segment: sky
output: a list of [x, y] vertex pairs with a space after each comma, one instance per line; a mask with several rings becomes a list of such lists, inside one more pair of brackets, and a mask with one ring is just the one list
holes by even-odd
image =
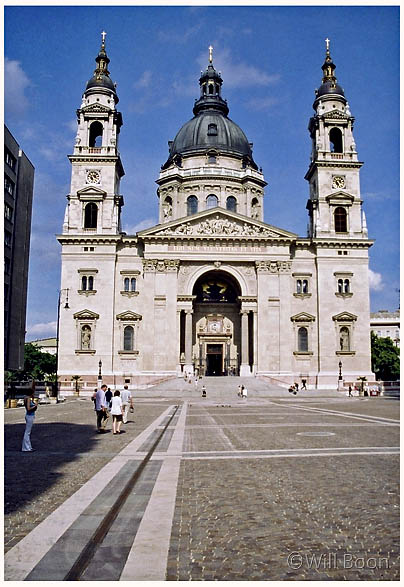
[[6, 6], [4, 20], [5, 44], [4, 55], [5, 123], [35, 167], [35, 178], [27, 314], [27, 341], [55, 335], [60, 271], [60, 247], [55, 235], [61, 233], [67, 194], [70, 188], [71, 168], [67, 155], [72, 153], [77, 126], [76, 116], [87, 81], [92, 77], [101, 40], [101, 32], [105, 29], [110, 76], [116, 84], [124, 123], [120, 134], [120, 151], [125, 171], [120, 190], [124, 197], [123, 230], [130, 234], [158, 223], [157, 177], [168, 156], [168, 140], [173, 140], [180, 127], [191, 118], [194, 99], [199, 97], [199, 75], [208, 63], [208, 46], [213, 44], [213, 63], [223, 76], [222, 96], [228, 100], [230, 118], [240, 126], [254, 146], [253, 155], [267, 182], [263, 219], [270, 224], [307, 237], [307, 216], [308, 182], [303, 178], [309, 167], [311, 143], [307, 127], [313, 112], [314, 91], [321, 83], [326, 38], [330, 38], [330, 48], [339, 84], [343, 87], [355, 120], [354, 135], [360, 160], [364, 162], [361, 172], [361, 192], [370, 238], [376, 240], [370, 251], [370, 285], [371, 311], [396, 309], [399, 305], [399, 8], [395, 6], [97, 6]]

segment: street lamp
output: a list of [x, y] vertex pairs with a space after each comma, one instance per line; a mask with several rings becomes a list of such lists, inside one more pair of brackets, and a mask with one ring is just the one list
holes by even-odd
[[342, 361], [339, 361], [338, 365], [339, 369], [338, 384], [338, 390], [340, 390], [343, 388], [343, 384], [342, 367]]
[[98, 380], [98, 385], [99, 389], [101, 387], [102, 379], [102, 362], [100, 358], [99, 362], [98, 367], [99, 365]]
[[66, 296], [65, 300], [64, 309], [69, 309], [68, 296], [69, 288], [59, 290], [58, 300], [57, 323], [56, 346], [56, 370], [55, 374], [56, 396], [56, 401], [58, 401], [59, 397], [58, 374], [58, 368], [59, 346], [59, 340], [60, 318], [60, 312], [61, 296], [62, 292], [66, 292]]

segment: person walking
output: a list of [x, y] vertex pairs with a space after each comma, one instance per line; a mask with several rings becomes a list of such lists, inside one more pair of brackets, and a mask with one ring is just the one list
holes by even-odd
[[32, 448], [30, 439], [31, 431], [34, 422], [37, 406], [33, 400], [35, 390], [34, 386], [27, 394], [24, 398], [24, 405], [26, 410], [25, 417], [26, 425], [22, 443], [22, 452], [33, 452], [35, 449]]
[[98, 433], [102, 433], [105, 429], [106, 423], [108, 419], [106, 402], [105, 395], [107, 388], [108, 387], [104, 384], [97, 390], [95, 398], [95, 408], [97, 416], [97, 429]]
[[120, 396], [120, 391], [116, 390], [112, 399], [111, 406], [111, 412], [113, 420], [112, 421], [113, 435], [122, 433], [120, 430], [123, 418], [123, 414], [124, 410], [123, 409], [122, 400]]
[[113, 396], [112, 392], [110, 388], [108, 388], [105, 394], [105, 398], [108, 411], [109, 410], [111, 406], [111, 401]]
[[238, 386], [238, 391], [237, 395], [240, 397], [242, 397], [242, 389], [243, 387], [240, 383]]
[[206, 388], [204, 384], [202, 387], [202, 397], [206, 398]]
[[123, 413], [123, 423], [126, 424], [128, 420], [129, 407], [133, 412], [133, 400], [130, 392], [127, 385], [124, 385], [124, 388], [120, 396], [122, 401]]
[[242, 395], [243, 399], [247, 399], [248, 395], [248, 391], [246, 387], [244, 385], [242, 388]]

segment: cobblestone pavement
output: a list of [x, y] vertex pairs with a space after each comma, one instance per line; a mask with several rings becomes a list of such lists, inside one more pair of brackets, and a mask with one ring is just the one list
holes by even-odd
[[[399, 401], [374, 398], [276, 397], [241, 400], [223, 395], [223, 402], [193, 398], [173, 420], [149, 465], [161, 469], [154, 481], [147, 481], [149, 497], [141, 497], [136, 487], [129, 503], [143, 502], [144, 514], [132, 504], [130, 514], [140, 528], [132, 544], [119, 544], [119, 531], [113, 540], [120, 549], [111, 551], [115, 558], [98, 568], [97, 579], [149, 580], [153, 565], [159, 566], [159, 580], [393, 580], [399, 580], [399, 439], [398, 435]], [[126, 449], [126, 459], [140, 459], [163, 426], [153, 423], [173, 402], [157, 396], [148, 399], [136, 399], [135, 422], [128, 423], [122, 436], [96, 435], [94, 410], [90, 400], [72, 399], [56, 406], [40, 406], [32, 434], [35, 453], [21, 454], [20, 449], [24, 426], [24, 410], [14, 409], [5, 412], [6, 444], [6, 483], [5, 546], [7, 552], [70, 496], [82, 487], [91, 498], [88, 488], [94, 475], [121, 452], [123, 448], [151, 424], [157, 428], [136, 440], [138, 453]], [[66, 532], [56, 550], [60, 556], [72, 556], [74, 552]], [[52, 580], [52, 569], [48, 569], [45, 580]], [[13, 557], [18, 546], [7, 555]], [[83, 517], [78, 522], [78, 527], [86, 521]], [[51, 524], [54, 514], [45, 523]]]
[[24, 408], [9, 409], [5, 411], [5, 513], [4, 520], [6, 552], [18, 542], [105, 465], [116, 454], [155, 419], [169, 405], [164, 402], [152, 403], [136, 402], [136, 412], [129, 415], [129, 422], [121, 428], [126, 433], [113, 436], [111, 430], [111, 417], [108, 422], [106, 434], [96, 434], [96, 421], [93, 404], [90, 399], [69, 399], [65, 403], [56, 405], [39, 405], [31, 435], [32, 446], [37, 450], [33, 453], [20, 453], [21, 443], [25, 427]]
[[[399, 417], [398, 401], [372, 400], [368, 402], [359, 400], [309, 403], [314, 407], [340, 411], [342, 416], [302, 411], [297, 409], [303, 402], [268, 401], [267, 406], [192, 406], [189, 410], [167, 569], [167, 580], [383, 580], [399, 580], [399, 456], [392, 454], [338, 454], [337, 447], [390, 447], [399, 445], [398, 427], [345, 417], [348, 413], [395, 419]], [[293, 458], [268, 458], [239, 451], [268, 450], [294, 449]], [[337, 454], [321, 456], [329, 447], [333, 447]]]

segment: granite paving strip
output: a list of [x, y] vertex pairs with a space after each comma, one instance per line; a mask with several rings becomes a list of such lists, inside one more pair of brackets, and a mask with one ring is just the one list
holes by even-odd
[[120, 578], [121, 581], [165, 581], [169, 547], [173, 520], [178, 480], [184, 437], [185, 425], [187, 414], [187, 402], [185, 401], [180, 412], [176, 428], [167, 451], [167, 457], [163, 463], [146, 510], [143, 516], [137, 533]]
[[18, 543], [6, 553], [4, 570], [5, 580], [23, 580], [46, 554], [49, 550], [79, 516], [101, 492], [127, 461], [127, 457], [138, 449], [153, 432], [156, 426], [160, 425], [162, 420], [173, 410], [171, 405], [165, 411], [83, 486]]
[[293, 406], [297, 409], [319, 413], [326, 415], [334, 415], [347, 418], [357, 419], [361, 419], [366, 420], [370, 422], [381, 422], [392, 425], [400, 425], [400, 421], [396, 419], [386, 418], [377, 416], [373, 416], [364, 414], [354, 414], [335, 410], [331, 410], [324, 408], [318, 408], [302, 406]]

